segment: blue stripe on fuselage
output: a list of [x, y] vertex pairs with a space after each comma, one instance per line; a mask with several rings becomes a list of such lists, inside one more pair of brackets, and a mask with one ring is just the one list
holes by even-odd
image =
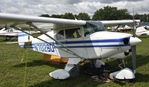
[[[60, 43], [65, 44], [75, 44], [88, 43], [105, 43], [118, 42], [124, 42], [122, 41], [126, 38], [121, 38], [123, 39], [112, 39], [98, 40], [90, 40], [76, 41], [60, 41]], [[50, 42], [53, 44], [58, 44], [55, 42]], [[128, 38], [129, 40], [129, 37]]]
[[28, 36], [28, 34], [21, 34], [17, 35], [20, 37]]
[[[82, 46], [65, 46], [68, 48], [87, 48], [100, 47], [114, 47], [127, 46], [131, 46], [129, 44], [127, 45], [121, 44], [123, 45], [94, 45]], [[64, 47], [59, 47], [62, 48]]]
[[[122, 38], [120, 39], [113, 39], [99, 40], [91, 40], [77, 41], [62, 41], [59, 43], [66, 44], [75, 44], [88, 43], [110, 43], [114, 42], [112, 43], [119, 42], [124, 42], [122, 41], [126, 38]], [[123, 44], [119, 45], [88, 45], [84, 46], [86, 45], [76, 46], [67, 46], [65, 47], [72, 48], [85, 48], [98, 47], [116, 47], [125, 46], [129, 46], [129, 44], [125, 45], [126, 44]], [[48, 46], [46, 47], [51, 46], [49, 44], [45, 43], [36, 43], [32, 44], [33, 46], [34, 49], [34, 46], [42, 46], [40, 47], [44, 46]], [[54, 45], [59, 45], [55, 42], [49, 42]], [[62, 48], [64, 47], [58, 46]]]

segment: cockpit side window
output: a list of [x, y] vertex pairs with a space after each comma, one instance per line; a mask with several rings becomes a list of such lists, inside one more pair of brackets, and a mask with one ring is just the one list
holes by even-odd
[[56, 39], [59, 40], [63, 40], [65, 38], [64, 35], [64, 30], [59, 31], [56, 35]]
[[66, 39], [79, 38], [81, 37], [81, 29], [80, 28], [77, 28], [73, 29], [67, 29], [66, 32]]

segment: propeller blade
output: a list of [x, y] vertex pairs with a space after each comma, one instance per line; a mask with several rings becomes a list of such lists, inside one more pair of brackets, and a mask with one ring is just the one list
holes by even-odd
[[133, 22], [134, 20], [132, 32], [133, 36], [134, 38], [135, 36], [135, 34], [136, 24], [134, 19]]
[[[134, 74], [136, 73], [136, 45], [132, 45], [134, 46], [131, 46], [132, 52], [132, 66]], [[136, 24], [134, 18], [134, 8], [133, 11], [133, 30], [132, 28], [133, 37], [135, 37], [135, 32]]]
[[136, 73], [136, 46], [131, 46], [132, 54], [132, 64], [133, 72]]
[[133, 30], [132, 28], [133, 37], [135, 37], [135, 31], [136, 25], [134, 13], [134, 8], [133, 11]]

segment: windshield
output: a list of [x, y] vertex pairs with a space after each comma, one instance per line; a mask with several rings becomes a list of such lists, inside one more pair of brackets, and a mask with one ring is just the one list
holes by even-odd
[[88, 21], [84, 27], [84, 35], [87, 36], [93, 33], [100, 31], [105, 31], [106, 30], [103, 24], [100, 22]]

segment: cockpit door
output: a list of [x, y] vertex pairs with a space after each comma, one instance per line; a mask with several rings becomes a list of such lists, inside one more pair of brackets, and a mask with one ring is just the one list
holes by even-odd
[[85, 44], [83, 36], [82, 27], [78, 27], [80, 28], [67, 29], [65, 30], [66, 40], [66, 46], [76, 53], [80, 56], [82, 57], [86, 57], [86, 48], [84, 46]]

